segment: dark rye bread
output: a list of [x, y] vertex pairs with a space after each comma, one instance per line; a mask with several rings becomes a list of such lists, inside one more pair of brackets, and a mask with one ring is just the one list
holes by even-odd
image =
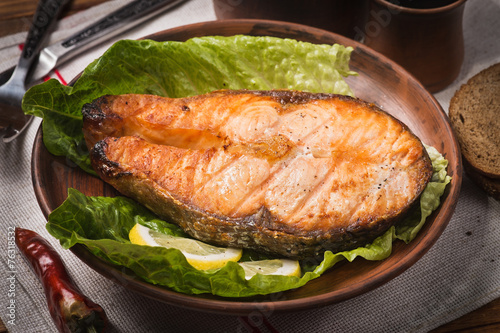
[[469, 165], [464, 158], [464, 169], [471, 180], [479, 186], [490, 196], [494, 198], [500, 202], [500, 179], [496, 179], [485, 176], [482, 174], [477, 172]]
[[450, 102], [449, 115], [451, 124], [456, 134], [466, 166], [465, 170], [473, 180], [486, 190], [490, 195], [498, 198], [499, 194], [500, 172], [500, 62], [480, 72], [473, 77], [456, 92]]
[[488, 177], [495, 178], [500, 178], [500, 62], [482, 71], [473, 77], [456, 92], [450, 103], [449, 115], [452, 126], [456, 133], [464, 157], [474, 169]]

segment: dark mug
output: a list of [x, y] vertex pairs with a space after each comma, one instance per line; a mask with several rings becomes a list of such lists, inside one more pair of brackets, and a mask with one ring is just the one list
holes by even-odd
[[352, 38], [356, 35], [356, 27], [360, 27], [364, 25], [368, 11], [368, 0], [289, 0], [285, 1], [281, 0], [213, 0], [214, 8], [217, 19], [237, 19], [241, 18], [252, 19], [264, 19], [298, 23], [320, 28]]
[[439, 0], [448, 1], [440, 6], [428, 8], [411, 8], [395, 4], [395, 2], [402, 4], [406, 1], [414, 3], [412, 7], [416, 7], [421, 0], [370, 0], [369, 14], [364, 29], [358, 30], [358, 39], [364, 39], [364, 43], [371, 48], [385, 55], [402, 66], [412, 74], [431, 92], [437, 92], [445, 88], [456, 79], [459, 74], [464, 58], [464, 45], [462, 23], [466, 0]]

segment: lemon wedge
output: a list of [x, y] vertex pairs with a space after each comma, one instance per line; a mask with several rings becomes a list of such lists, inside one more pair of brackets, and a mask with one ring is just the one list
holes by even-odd
[[223, 248], [210, 245], [197, 240], [169, 235], [155, 231], [140, 224], [136, 224], [129, 232], [129, 239], [131, 243], [141, 245], [158, 246], [168, 248], [174, 248], [180, 250], [184, 255], [189, 263], [195, 268], [201, 270], [215, 269], [222, 267], [229, 261], [238, 261], [242, 255], [242, 250], [234, 248]]
[[252, 261], [244, 262], [240, 262], [239, 265], [244, 269], [245, 273], [245, 279], [249, 279], [258, 273], [265, 275], [275, 275], [294, 276], [301, 277], [301, 271], [299, 262], [295, 260], [283, 259], [275, 259], [271, 260]]

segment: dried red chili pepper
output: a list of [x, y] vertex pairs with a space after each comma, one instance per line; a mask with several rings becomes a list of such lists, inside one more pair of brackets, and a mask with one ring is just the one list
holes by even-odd
[[24, 256], [31, 264], [44, 289], [49, 310], [54, 322], [58, 328], [60, 332], [103, 332], [107, 325], [107, 318], [103, 309], [97, 304], [93, 302], [81, 292], [69, 275], [60, 256], [50, 244], [41, 236], [35, 232], [30, 230], [19, 228], [15, 228], [15, 235], [16, 244]]

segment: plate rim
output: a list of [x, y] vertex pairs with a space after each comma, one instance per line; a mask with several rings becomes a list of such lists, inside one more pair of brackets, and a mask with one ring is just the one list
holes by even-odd
[[[405, 271], [418, 261], [434, 244], [441, 236], [453, 215], [460, 191], [462, 179], [462, 165], [459, 147], [446, 114], [438, 101], [417, 79], [403, 68], [381, 54], [358, 42], [335, 33], [295, 23], [268, 20], [251, 19], [219, 20], [194, 23], [160, 31], [148, 35], [140, 39], [152, 39], [160, 34], [181, 32], [187, 29], [199, 28], [208, 24], [214, 27], [230, 24], [245, 25], [251, 25], [261, 23], [273, 26], [285, 24], [291, 28], [313, 31], [331, 36], [354, 48], [358, 48], [369, 54], [374, 54], [388, 62], [398, 71], [408, 76], [426, 95], [426, 99], [430, 99], [438, 111], [440, 117], [452, 138], [454, 156], [457, 160], [456, 172], [443, 197], [440, 207], [432, 214], [433, 222], [439, 217], [445, 221], [439, 224], [433, 223], [426, 232], [434, 232], [437, 236], [429, 238], [424, 235], [417, 240], [424, 245], [404, 256], [395, 269], [392, 265], [389, 271], [379, 272], [375, 278], [370, 278], [363, 287], [351, 288], [346, 291], [341, 289], [322, 294], [289, 300], [259, 301], [248, 298], [248, 302], [239, 299], [225, 298], [215, 299], [180, 293], [163, 287], [151, 284], [128, 274], [118, 267], [95, 256], [81, 244], [77, 244], [70, 249], [79, 259], [99, 274], [119, 284], [123, 285], [140, 294], [172, 305], [199, 311], [231, 315], [246, 315], [254, 311], [288, 312], [316, 308], [345, 301], [377, 288], [393, 279]], [[42, 149], [46, 149], [43, 143], [42, 122], [37, 131], [33, 147], [31, 168], [33, 185], [36, 198], [44, 216], [48, 219], [51, 210], [42, 190], [36, 172], [39, 168], [39, 162], [36, 156], [40, 156]], [[238, 303], [245, 306], [234, 306]], [[94, 260], [88, 260], [91, 256]]]

